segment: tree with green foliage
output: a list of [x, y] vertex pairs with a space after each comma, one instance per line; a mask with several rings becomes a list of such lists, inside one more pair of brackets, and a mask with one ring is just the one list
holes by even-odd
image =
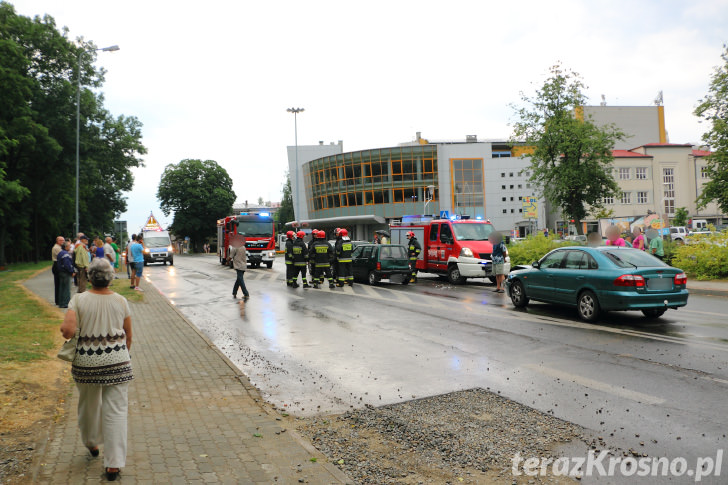
[[292, 196], [292, 191], [290, 177], [288, 173], [286, 173], [286, 177], [282, 189], [281, 205], [277, 212], [278, 230], [280, 232], [285, 232], [286, 228], [285, 223], [295, 220]]
[[708, 95], [701, 100], [693, 113], [709, 124], [710, 128], [702, 137], [703, 141], [709, 146], [712, 152], [707, 158], [706, 172], [709, 179], [703, 186], [702, 191], [697, 200], [698, 208], [703, 208], [715, 200], [723, 213], [728, 213], [728, 45], [724, 45], [724, 51], [721, 55], [724, 64], [716, 67], [712, 76]]
[[202, 244], [207, 237], [213, 237], [216, 233], [216, 220], [230, 215], [236, 196], [233, 190], [233, 182], [226, 170], [212, 160], [186, 159], [176, 164], [167, 165], [162, 175], [157, 194], [160, 206], [165, 216], [174, 213], [171, 229], [173, 233], [180, 237], [190, 236], [192, 247], [196, 248]]
[[689, 211], [685, 207], [681, 207], [676, 209], [674, 216], [672, 219], [672, 226], [686, 226], [689, 216]]
[[140, 156], [147, 151], [141, 143], [141, 125], [136, 118], [111, 115], [103, 106], [104, 96], [93, 92], [104, 84], [104, 70], [94, 68], [95, 45], [82, 39], [73, 42], [67, 38], [67, 29], [58, 29], [53, 18], [49, 16], [31, 18], [19, 15], [9, 3], [0, 1], [0, 167], [0, 260], [17, 261], [47, 257], [57, 234], [71, 236], [75, 215], [76, 88], [79, 72], [82, 87], [81, 96], [79, 206], [81, 230], [94, 235], [112, 227], [114, 218], [127, 208], [122, 193], [133, 188], [132, 168], [144, 165]]
[[579, 75], [558, 64], [550, 68], [550, 76], [532, 98], [521, 94], [525, 106], [512, 106], [518, 119], [514, 124], [513, 143], [522, 143], [533, 148], [533, 152], [523, 156], [530, 157], [531, 179], [541, 194], [569, 218], [574, 220], [579, 234], [583, 234], [582, 221], [591, 211], [603, 208], [603, 197], [618, 194], [619, 187], [613, 176], [613, 157], [612, 150], [616, 141], [623, 138], [624, 134], [612, 125], [601, 127], [594, 124], [589, 118], [582, 116], [586, 98], [582, 91], [586, 89]]

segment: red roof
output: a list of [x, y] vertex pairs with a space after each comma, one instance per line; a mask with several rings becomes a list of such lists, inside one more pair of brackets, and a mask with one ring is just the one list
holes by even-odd
[[703, 150], [693, 150], [692, 153], [693, 156], [698, 157], [703, 157], [708, 156], [712, 154], [712, 152]]
[[633, 158], [631, 157], [640, 158], [652, 158], [652, 156], [638, 153], [628, 150], [613, 150], [612, 153], [615, 158]]

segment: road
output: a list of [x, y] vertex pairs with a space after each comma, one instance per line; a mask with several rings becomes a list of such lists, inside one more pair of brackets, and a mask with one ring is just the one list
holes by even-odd
[[433, 276], [425, 276], [415, 285], [382, 284], [374, 288], [363, 284], [338, 289], [290, 289], [285, 286], [282, 260], [277, 260], [273, 269], [247, 270], [245, 279], [252, 298], [246, 303], [231, 298], [234, 272], [220, 265], [214, 255], [175, 257], [175, 266], [147, 266], [143, 276], [161, 291], [243, 371], [271, 403], [296, 415], [337, 412], [367, 404], [375, 406], [479, 386], [584, 427], [605, 441], [603, 448], [633, 449], [651, 456], [685, 457], [691, 465], [696, 457], [715, 457], [718, 449], [725, 449], [728, 430], [728, 344], [727, 301], [721, 297], [691, 295], [688, 306], [651, 322], [638, 313], [610, 313], [598, 325], [580, 322], [574, 311], [533, 302], [526, 310], [514, 309], [505, 295], [493, 293], [490, 282], [453, 286]]

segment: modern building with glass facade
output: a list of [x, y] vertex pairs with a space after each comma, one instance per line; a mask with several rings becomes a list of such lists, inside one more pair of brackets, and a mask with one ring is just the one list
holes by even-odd
[[[403, 216], [417, 214], [440, 215], [443, 211], [447, 214], [489, 219], [500, 229], [509, 231], [522, 220], [522, 197], [534, 195], [524, 169], [529, 161], [514, 156], [511, 147], [505, 142], [480, 142], [472, 135], [463, 141], [429, 142], [418, 136], [414, 142], [398, 146], [330, 154], [332, 145], [319, 145], [326, 155], [315, 157], [315, 146], [305, 146], [299, 153], [300, 179], [300, 220], [319, 228], [331, 224], [350, 227], [361, 226], [356, 237], [367, 237], [378, 224], [397, 223]], [[289, 146], [289, 160], [291, 173], [295, 173], [295, 164]], [[498, 182], [486, 191], [487, 185]], [[302, 160], [301, 153], [306, 153]]]

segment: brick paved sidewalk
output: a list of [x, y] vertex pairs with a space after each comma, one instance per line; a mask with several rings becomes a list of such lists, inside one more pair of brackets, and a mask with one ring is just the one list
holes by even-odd
[[[152, 286], [145, 282], [143, 287], [146, 291], [143, 303], [131, 304], [134, 334], [131, 354], [135, 377], [129, 390], [128, 457], [121, 474], [121, 483], [185, 483], [303, 483], [324, 484], [349, 482], [346, 476], [299, 436], [286, 428], [286, 424], [259, 404], [260, 397], [244, 376]], [[81, 442], [76, 422], [77, 394], [75, 390], [67, 403], [67, 415], [50, 430], [47, 443], [40, 447], [34, 470], [33, 483], [70, 483], [97, 482], [103, 478], [103, 454], [93, 460]], [[47, 300], [53, 296], [52, 274], [48, 271], [26, 282], [25, 286]]]

